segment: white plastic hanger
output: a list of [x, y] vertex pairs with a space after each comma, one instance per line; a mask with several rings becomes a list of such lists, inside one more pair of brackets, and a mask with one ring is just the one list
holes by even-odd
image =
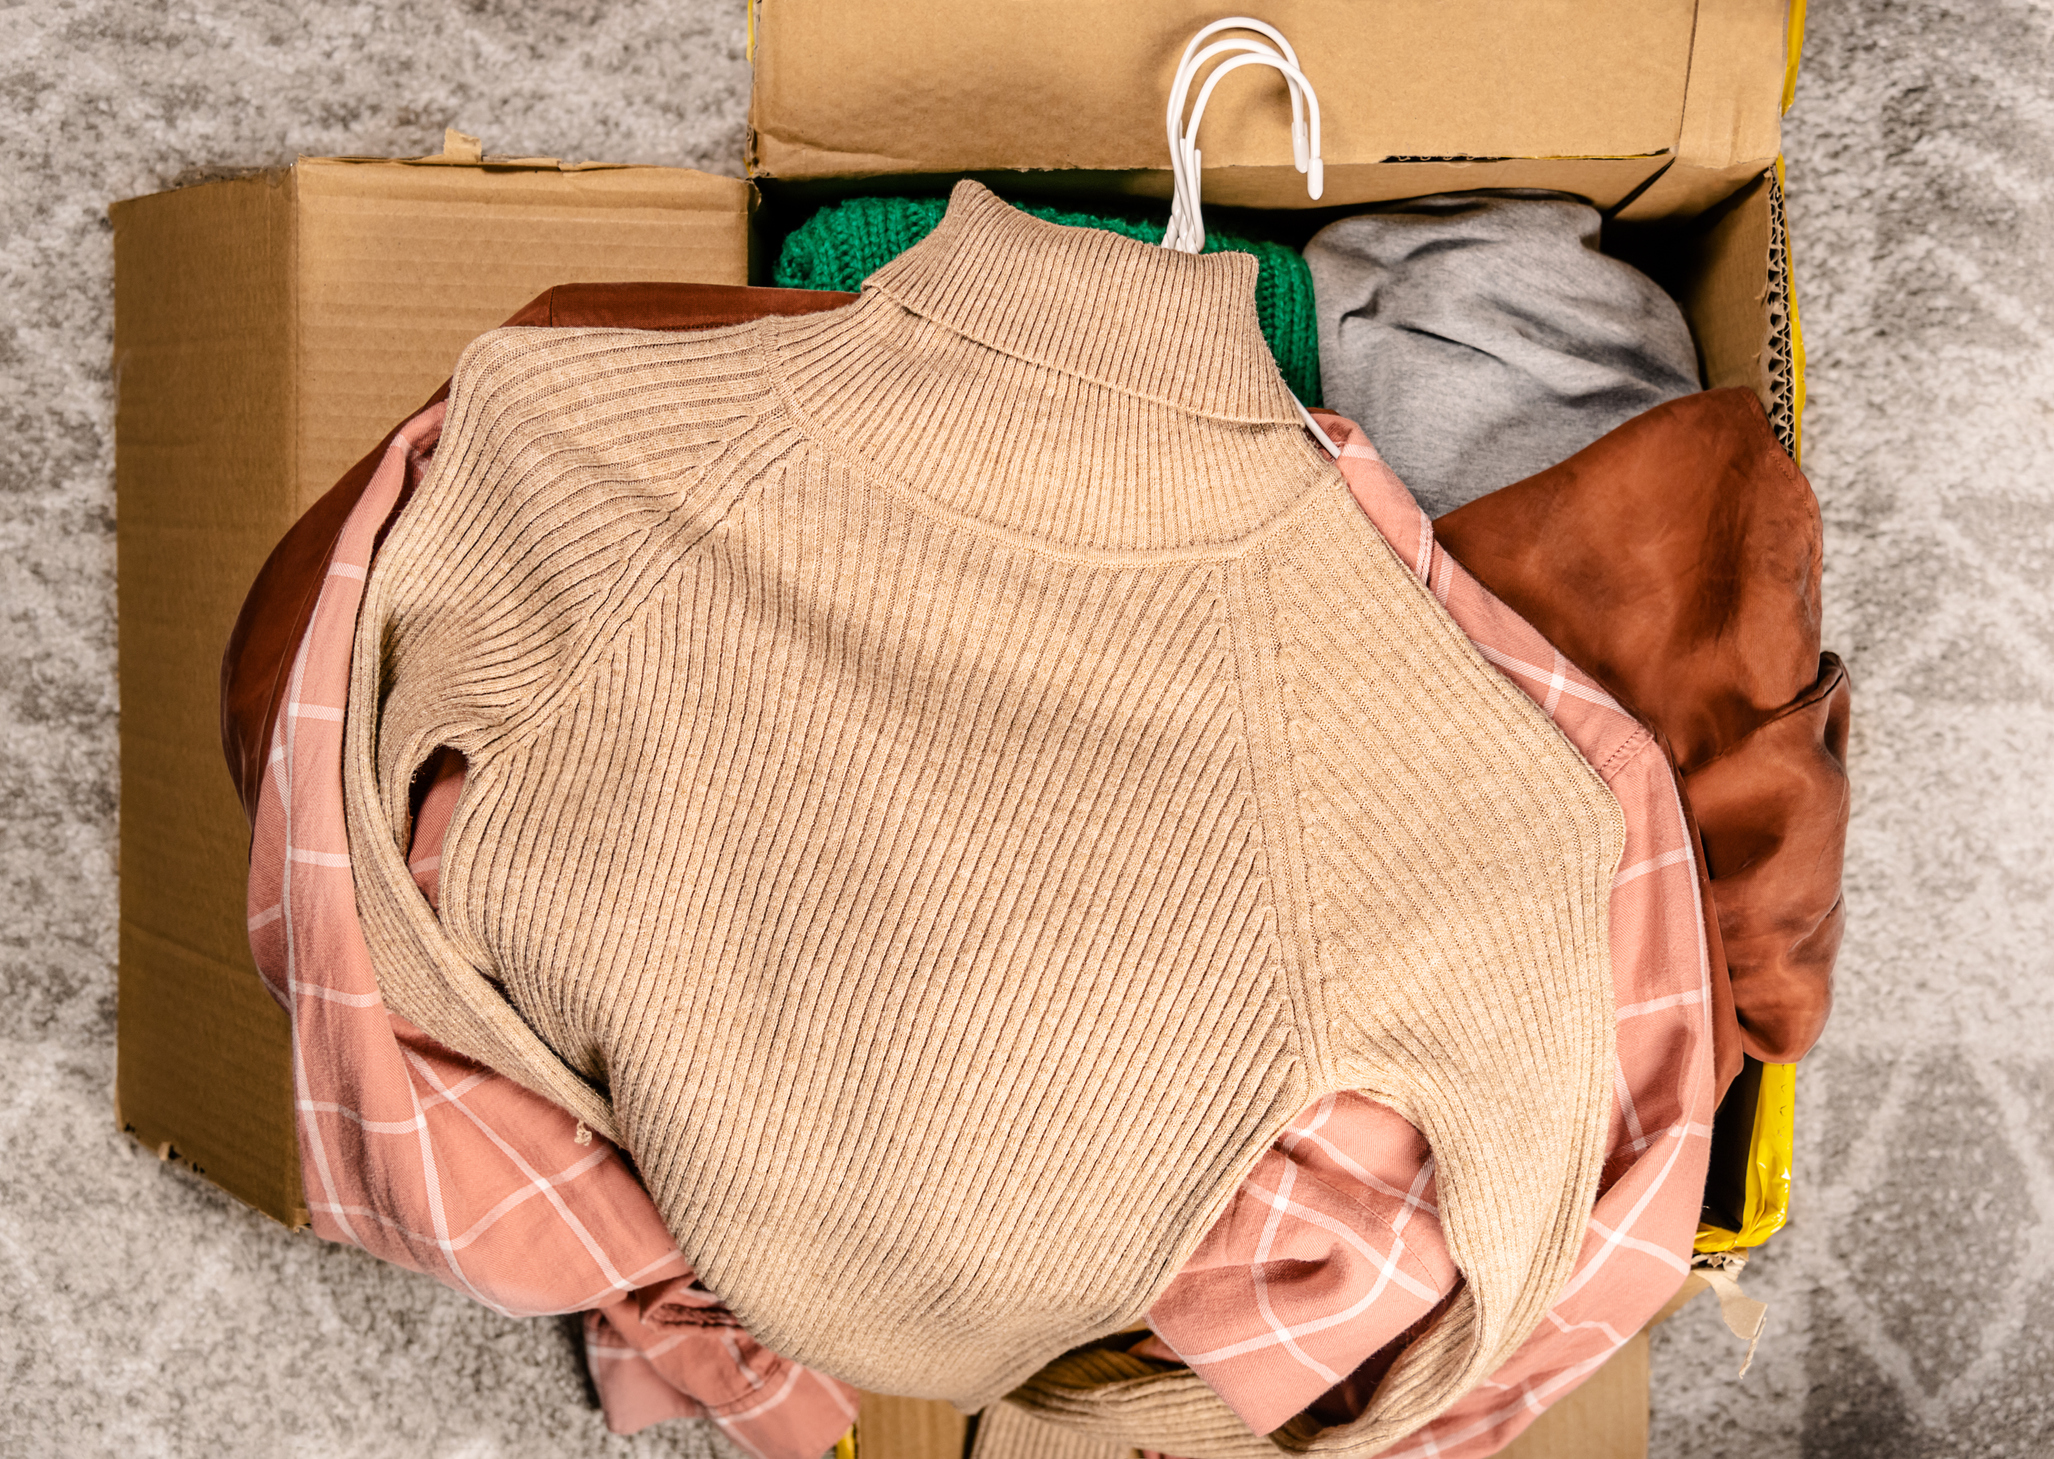
[[[1287, 81], [1292, 108], [1293, 159], [1297, 171], [1308, 176], [1309, 194], [1316, 199], [1323, 193], [1323, 164], [1320, 154], [1320, 122], [1317, 95], [1300, 68], [1296, 54], [1286, 38], [1272, 26], [1249, 17], [1232, 17], [1208, 24], [1189, 41], [1174, 77], [1166, 110], [1166, 125], [1175, 180], [1171, 232], [1164, 245], [1195, 253], [1203, 248], [1204, 234], [1198, 206], [1200, 154], [1196, 141], [1205, 107], [1215, 86], [1225, 74], [1244, 65], [1257, 64], [1279, 71]], [[1233, 55], [1209, 76], [1187, 128], [1183, 118], [1190, 86], [1205, 63], [1220, 55]], [[1253, 31], [1274, 44], [1240, 35], [1199, 49], [1210, 36], [1228, 30]]]
[[[1194, 248], [1203, 248], [1204, 228], [1191, 202], [1197, 191], [1198, 150], [1195, 146], [1198, 124], [1211, 88], [1210, 81], [1201, 96], [1198, 116], [1193, 118], [1187, 134], [1183, 119], [1189, 86], [1201, 67], [1218, 55], [1232, 54], [1260, 64], [1288, 63], [1295, 68], [1295, 63], [1262, 42], [1239, 38], [1214, 43], [1199, 52], [1197, 38], [1188, 46], [1173, 83], [1165, 118], [1176, 184], [1171, 227], [1177, 247], [1190, 242]], [[1300, 88], [1301, 73], [1284, 72], [1293, 110], [1292, 129], [1294, 164], [1301, 173], [1307, 172], [1310, 158], [1305, 117], [1304, 93]], [[1224, 67], [1211, 78], [1214, 83], [1229, 67]]]
[[[1278, 71], [1287, 82], [1292, 106], [1292, 139], [1294, 168], [1306, 176], [1309, 195], [1316, 200], [1323, 194], [1320, 113], [1316, 93], [1298, 65], [1296, 53], [1279, 30], [1251, 17], [1228, 17], [1205, 26], [1188, 43], [1174, 77], [1166, 110], [1166, 127], [1172, 160], [1173, 192], [1171, 212], [1162, 247], [1198, 254], [1206, 243], [1200, 204], [1202, 157], [1196, 142], [1206, 105], [1221, 79], [1236, 69], [1253, 64]], [[1190, 87], [1201, 67], [1217, 57], [1225, 57], [1205, 79], [1187, 125], [1183, 119]], [[1339, 459], [1338, 447], [1294, 398], [1302, 423], [1329, 455]], [[1241, 36], [1203, 45], [1208, 38], [1223, 31], [1251, 32], [1274, 44]]]
[[[1173, 83], [1167, 118], [1174, 152], [1177, 148], [1177, 134], [1190, 81], [1207, 59], [1228, 49], [1267, 54], [1278, 57], [1294, 69], [1300, 66], [1294, 49], [1280, 31], [1266, 23], [1249, 17], [1230, 17], [1206, 25], [1188, 42]], [[1305, 127], [1305, 100], [1311, 89], [1301, 75], [1291, 80], [1294, 162], [1301, 174], [1308, 170], [1308, 140]], [[1194, 54], [1208, 37], [1229, 30], [1251, 31], [1266, 38], [1272, 45], [1240, 38], [1210, 46], [1203, 55]]]

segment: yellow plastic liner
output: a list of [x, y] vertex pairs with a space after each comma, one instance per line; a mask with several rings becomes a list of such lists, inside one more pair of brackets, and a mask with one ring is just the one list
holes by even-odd
[[1702, 1254], [1759, 1246], [1785, 1224], [1789, 1205], [1794, 1139], [1794, 1064], [1763, 1065], [1749, 1152], [1745, 1200], [1740, 1231], [1735, 1232], [1706, 1223], [1699, 1226], [1693, 1249]]
[[1782, 109], [1786, 113], [1793, 104], [1804, 35], [1806, 0], [1790, 0], [1786, 44], [1786, 70]]

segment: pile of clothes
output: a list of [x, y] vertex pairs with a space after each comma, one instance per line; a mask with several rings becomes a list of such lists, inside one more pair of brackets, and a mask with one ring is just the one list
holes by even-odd
[[[592, 284], [554, 289], [468, 349], [452, 380], [293, 527], [254, 585], [223, 664], [223, 738], [253, 829], [249, 924], [259, 967], [292, 1016], [301, 1149], [315, 1228], [516, 1313], [584, 1311], [590, 1368], [615, 1430], [702, 1415], [763, 1459], [817, 1456], [850, 1427], [859, 1390], [945, 1399], [979, 1412], [978, 1455], [1490, 1454], [1601, 1364], [1683, 1281], [1704, 1193], [1713, 1110], [1745, 1057], [1789, 1063], [1820, 1034], [1839, 937], [1848, 683], [1818, 641], [1819, 519], [1812, 495], [1749, 393], [1699, 390], [1688, 332], [1660, 290], [1594, 250], [1595, 214], [1559, 197], [1427, 199], [1336, 223], [1292, 265], [1233, 242], [1201, 257], [1158, 249], [1144, 234], [1031, 216], [967, 181], [927, 218], [887, 200], [792, 235], [777, 289]], [[1282, 358], [1315, 357], [1332, 459], [1304, 432]]]

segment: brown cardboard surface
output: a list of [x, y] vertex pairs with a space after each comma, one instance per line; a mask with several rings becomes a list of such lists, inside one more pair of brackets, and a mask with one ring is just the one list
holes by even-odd
[[1706, 218], [1707, 225], [1682, 244], [1685, 266], [1677, 293], [1698, 344], [1708, 389], [1731, 385], [1755, 389], [1768, 405], [1771, 394], [1768, 370], [1770, 295], [1769, 255], [1775, 239], [1770, 203], [1773, 175], [1764, 172]]
[[218, 756], [218, 658], [248, 583], [292, 517], [293, 189], [290, 173], [272, 173], [116, 205], [116, 472], [121, 721], [120, 923], [116, 1106], [123, 1124], [160, 1155], [175, 1155], [248, 1203], [292, 1225], [305, 1221], [293, 1135], [285, 1016], [258, 981], [248, 952], [245, 905], [247, 826]]
[[1698, 0], [1686, 101], [1672, 166], [1621, 214], [1629, 218], [1652, 218], [1697, 213], [1719, 202], [1771, 164], [1780, 151], [1781, 118], [1787, 73], [1788, 0]]
[[248, 585], [296, 515], [441, 382], [468, 341], [553, 284], [592, 281], [745, 282], [752, 189], [740, 180], [661, 168], [557, 169], [553, 165], [423, 166], [323, 161], [115, 204], [118, 566], [122, 763], [120, 983], [116, 1106], [124, 1126], [158, 1153], [179, 1158], [245, 1202], [293, 1226], [306, 1221], [292, 1121], [286, 1018], [256, 977], [246, 933], [247, 828], [221, 758], [218, 715], [219, 657]]
[[[756, 20], [752, 171], [784, 179], [1008, 169], [1167, 169], [1163, 108], [1178, 58], [1191, 34], [1224, 12], [1203, 0], [1155, 0], [1144, 6], [1077, 7], [1058, 0], [925, 0], [761, 0]], [[1691, 0], [1607, 0], [1509, 5], [1500, 0], [1273, 0], [1261, 14], [1292, 40], [1322, 103], [1329, 204], [1369, 200], [1350, 193], [1366, 173], [1336, 171], [1393, 159], [1652, 158], [1672, 150], [1682, 125], [1695, 10]], [[1205, 164], [1237, 175], [1205, 190], [1223, 204], [1310, 207], [1291, 157], [1283, 81], [1250, 68], [1224, 82], [1209, 106], [1200, 139]]]
[[962, 1459], [968, 1434], [968, 1420], [949, 1404], [940, 1401], [886, 1396], [866, 1393], [861, 1398], [855, 1429], [855, 1459]]
[[[1138, 1459], [1137, 1452], [1113, 1441], [1094, 1438], [1056, 1427], [1011, 1404], [1002, 1403], [983, 1410], [978, 1417], [975, 1432], [963, 1459]], [[929, 1450], [906, 1459], [957, 1459], [957, 1452], [939, 1453]]]
[[299, 195], [298, 313], [300, 348], [296, 493], [302, 510], [442, 381], [468, 342], [553, 284], [613, 281], [746, 283], [749, 186], [741, 181], [675, 169], [639, 168], [575, 171], [303, 160], [295, 170]]
[[1709, 1281], [1694, 1269], [1678, 1289], [1647, 1324], [1650, 1329], [1666, 1322], [1700, 1293], [1709, 1289]]
[[1648, 1452], [1649, 1396], [1649, 1339], [1645, 1330], [1629, 1339], [1602, 1367], [1575, 1390], [1553, 1403], [1533, 1424], [1501, 1452], [1502, 1459], [1646, 1459]]
[[1637, 226], [1620, 220], [1607, 229], [1606, 246], [1650, 274], [1679, 300], [1696, 342], [1706, 388], [1737, 386], [1752, 389], [1773, 412], [1775, 388], [1770, 369], [1771, 347], [1780, 326], [1771, 287], [1771, 253], [1779, 243], [1771, 201], [1774, 173], [1766, 170], [1752, 177], [1739, 191], [1709, 212]]

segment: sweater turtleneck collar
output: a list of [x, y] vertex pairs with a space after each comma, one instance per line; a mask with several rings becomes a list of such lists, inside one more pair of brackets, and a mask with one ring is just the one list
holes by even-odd
[[1091, 228], [1062, 226], [1035, 219], [968, 180], [957, 184], [943, 220], [927, 238], [867, 278], [860, 303], [844, 310], [776, 323], [778, 365], [794, 405], [819, 433], [951, 511], [1054, 545], [1116, 551], [1219, 547], [1245, 536], [1290, 508], [1331, 468], [1312, 449], [1261, 332], [1254, 300], [1256, 262], [1241, 254], [1188, 255]]
[[1016, 209], [973, 180], [957, 183], [942, 221], [927, 238], [871, 275], [864, 284], [910, 311], [991, 348], [1182, 410], [1226, 420], [1296, 424], [1295, 407], [1261, 332], [1255, 301], [1256, 261], [1242, 253], [1185, 254], [1099, 229], [1052, 224]]

